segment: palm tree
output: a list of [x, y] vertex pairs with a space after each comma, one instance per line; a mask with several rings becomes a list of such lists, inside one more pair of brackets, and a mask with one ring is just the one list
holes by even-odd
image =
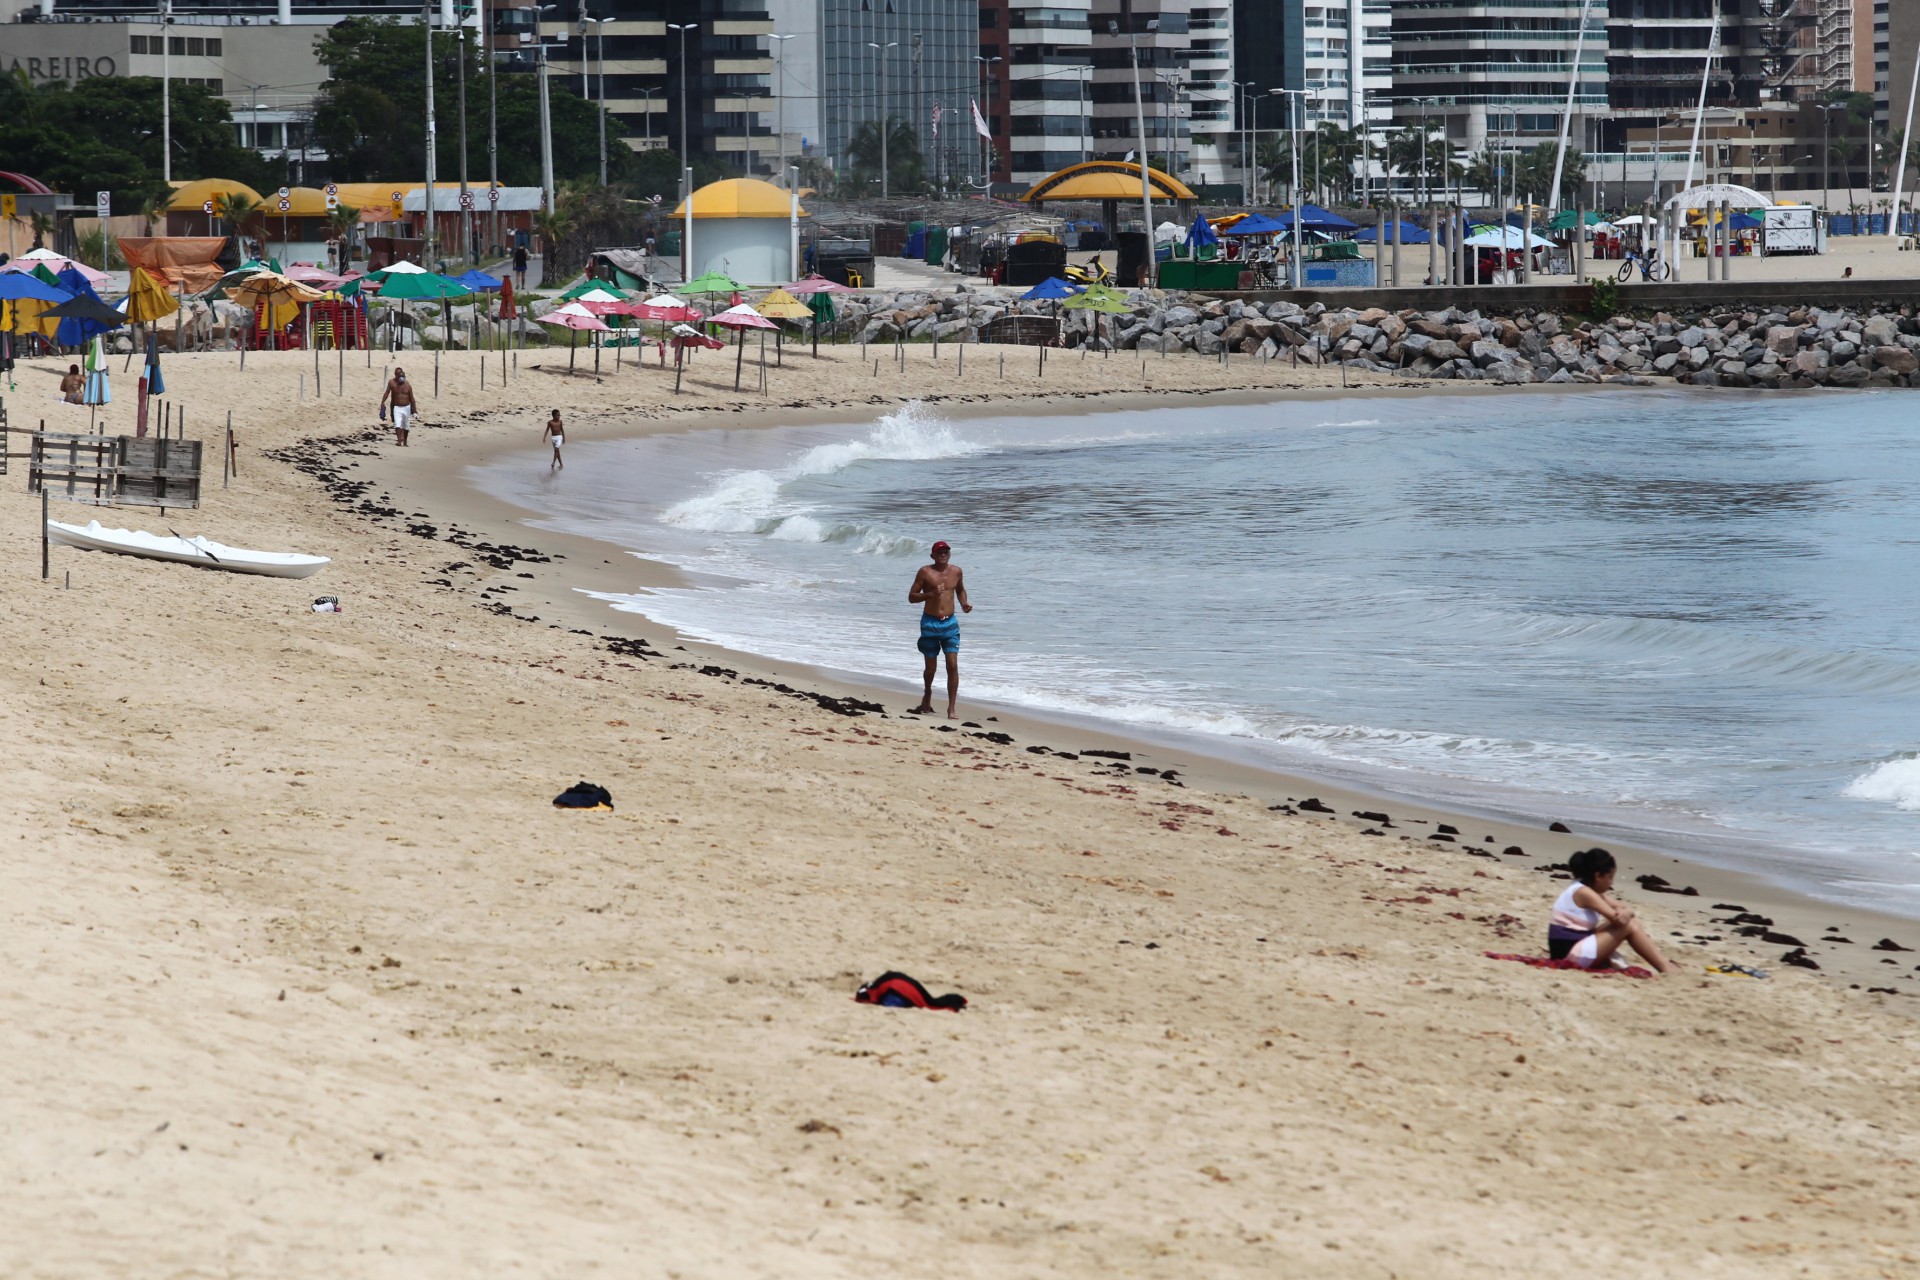
[[264, 206], [261, 201], [238, 192], [228, 192], [215, 197], [214, 201], [216, 213], [228, 229], [228, 233], [237, 237], [244, 236], [251, 230], [258, 234], [258, 225], [263, 213]]
[[886, 185], [890, 192], [906, 192], [920, 189], [925, 185], [924, 165], [914, 127], [907, 122], [889, 116], [887, 123], [886, 145], [883, 149], [879, 122], [869, 121], [859, 126], [849, 146], [855, 180], [863, 184], [876, 180], [881, 174], [883, 151], [887, 173]]
[[1361, 159], [1364, 148], [1363, 134], [1359, 130], [1345, 128], [1331, 121], [1322, 121], [1314, 131], [1311, 151], [1303, 144], [1303, 163], [1311, 159], [1313, 166], [1313, 187], [1325, 201], [1329, 187], [1351, 198], [1355, 184], [1354, 164]]
[[148, 238], [153, 236], [155, 223], [164, 221], [170, 207], [172, 192], [166, 189], [157, 188], [142, 195], [137, 210], [137, 216], [142, 219], [144, 226], [144, 233]]
[[45, 247], [44, 242], [46, 235], [52, 232], [54, 225], [52, 218], [47, 214], [37, 211], [30, 214], [29, 222], [33, 235], [32, 250], [39, 250]]
[[1270, 191], [1285, 185], [1289, 192], [1289, 203], [1296, 203], [1299, 195], [1292, 190], [1293, 177], [1292, 158], [1292, 136], [1290, 132], [1282, 132], [1274, 135], [1261, 137], [1256, 144], [1255, 153], [1257, 177], [1267, 181]]

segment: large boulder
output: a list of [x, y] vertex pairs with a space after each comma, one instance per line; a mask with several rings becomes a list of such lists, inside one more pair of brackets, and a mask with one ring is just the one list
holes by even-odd
[[1894, 374], [1909, 375], [1920, 369], [1920, 358], [1912, 351], [1902, 346], [1888, 344], [1875, 347], [1872, 351], [1872, 361], [1875, 369], [1885, 369]]
[[1897, 343], [1900, 332], [1897, 318], [1885, 315], [1875, 315], [1867, 320], [1860, 329], [1864, 342], [1870, 346], [1879, 347], [1893, 346]]

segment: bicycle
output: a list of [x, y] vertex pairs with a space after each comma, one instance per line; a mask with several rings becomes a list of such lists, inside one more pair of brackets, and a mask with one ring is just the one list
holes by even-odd
[[1672, 278], [1672, 268], [1662, 257], [1657, 248], [1644, 255], [1628, 250], [1616, 275], [1619, 282], [1627, 282], [1631, 279], [1635, 266], [1639, 266], [1642, 281], [1664, 282]]

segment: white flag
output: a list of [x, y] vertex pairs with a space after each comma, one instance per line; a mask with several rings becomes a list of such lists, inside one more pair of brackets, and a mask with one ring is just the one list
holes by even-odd
[[976, 100], [970, 100], [970, 104], [975, 127], [978, 134], [985, 139], [991, 140], [991, 133], [986, 122], [981, 113]]
[[939, 137], [939, 127], [942, 114], [942, 104], [935, 102], [932, 114], [932, 137], [936, 139]]

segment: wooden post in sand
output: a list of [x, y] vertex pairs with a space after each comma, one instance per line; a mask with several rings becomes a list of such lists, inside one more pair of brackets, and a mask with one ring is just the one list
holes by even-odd
[[434, 352], [434, 383], [433, 396], [436, 400], [439, 395], [441, 351], [437, 346]]
[[232, 450], [232, 439], [231, 410], [228, 410], [223, 453], [223, 470], [222, 485], [223, 489], [228, 488], [231, 472]]
[[40, 526], [42, 557], [42, 580], [47, 580], [50, 575], [50, 559], [48, 529], [49, 509], [49, 500], [48, 491], [43, 478], [41, 488], [42, 506]]

